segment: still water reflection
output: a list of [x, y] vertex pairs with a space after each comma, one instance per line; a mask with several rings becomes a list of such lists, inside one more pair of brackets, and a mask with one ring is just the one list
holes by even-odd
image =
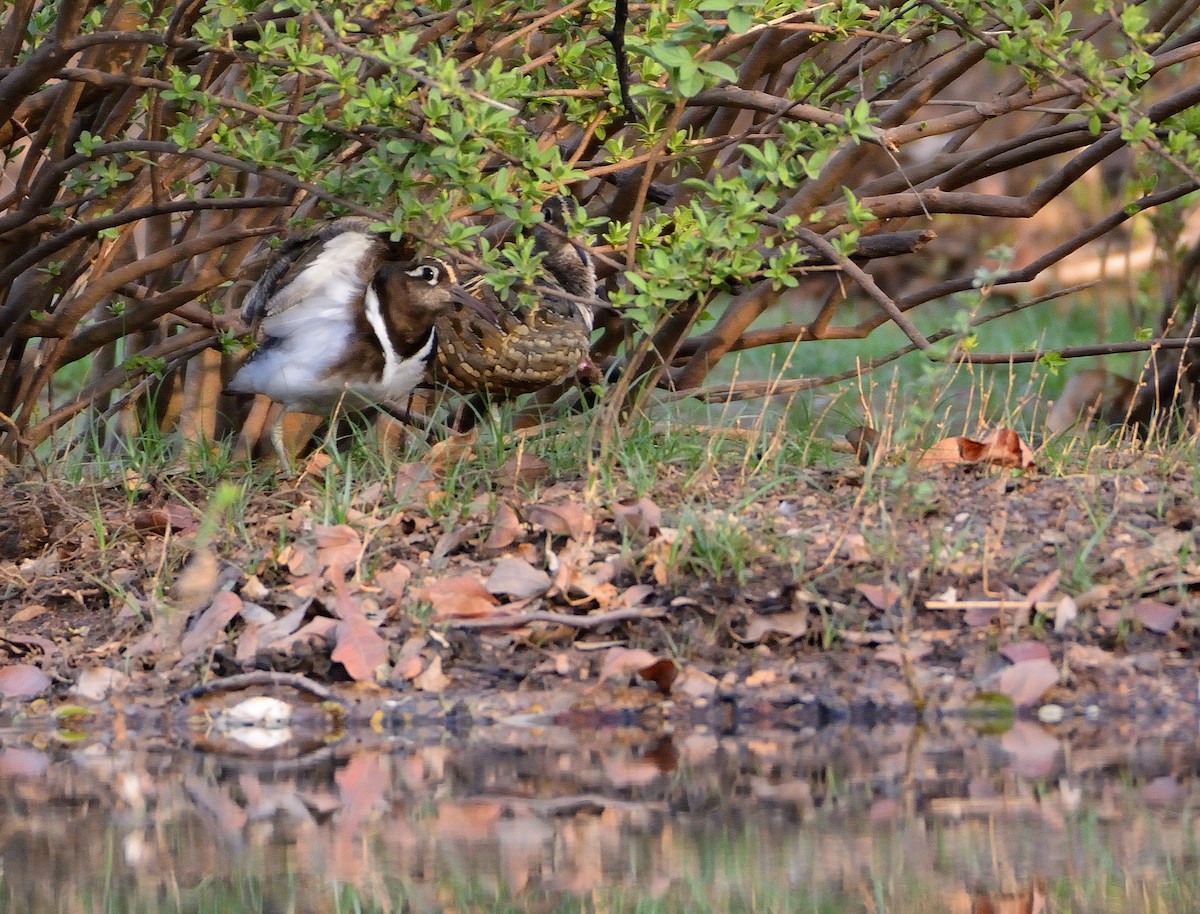
[[525, 728], [371, 734], [281, 760], [184, 751], [112, 749], [100, 741], [67, 749], [0, 732], [0, 911], [25, 912], [516, 912], [1053, 912], [1200, 911], [1200, 876], [1196, 868], [1197, 764], [1193, 733], [1148, 736], [1138, 727], [1063, 734], [1024, 721], [1006, 734], [982, 737], [967, 730], [905, 726], [735, 733]]

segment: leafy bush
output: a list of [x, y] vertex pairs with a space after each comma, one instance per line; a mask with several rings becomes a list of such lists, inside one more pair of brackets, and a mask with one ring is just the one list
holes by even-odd
[[[0, 146], [4, 154], [0, 248], [0, 445], [11, 455], [30, 451], [87, 410], [97, 422], [155, 388], [180, 394], [187, 433], [216, 436], [222, 352], [238, 349], [237, 304], [262, 261], [262, 242], [295, 222], [357, 212], [488, 264], [503, 264], [505, 239], [533, 223], [544, 196], [567, 187], [584, 203], [614, 313], [595, 345], [598, 359], [624, 355], [630, 372], [699, 396], [761, 396], [764, 384], [703, 387], [710, 370], [732, 351], [779, 342], [861, 337], [893, 320], [930, 356], [988, 362], [1043, 355], [972, 352], [969, 324], [926, 338], [906, 318], [920, 304], [1026, 282], [1143, 211], [1161, 208], [1160, 235], [1178, 237], [1182, 202], [1198, 188], [1200, 4], [927, 0], [917, 2], [684, 0], [669, 5], [576, 0], [555, 8], [529, 0], [432, 0], [427, 5], [301, 0], [111, 0], [14, 0], [0, 29]], [[1027, 221], [1131, 146], [1138, 153], [1110, 179], [1104, 211], [1042, 243], [1019, 267], [996, 266], [984, 252], [999, 220]], [[750, 329], [779, 300], [817, 302], [808, 319]], [[817, 380], [793, 377], [773, 390], [799, 390]], [[869, 312], [844, 307], [847, 298], [871, 303]], [[944, 336], [969, 345], [934, 346]]]

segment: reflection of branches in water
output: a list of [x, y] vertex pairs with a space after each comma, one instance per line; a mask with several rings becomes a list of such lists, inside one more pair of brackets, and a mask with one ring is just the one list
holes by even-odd
[[[517, 898], [548, 892], [646, 891], [655, 884], [687, 884], [719, 855], [725, 890], [736, 892], [797, 883], [834, 898], [887, 859], [912, 882], [883, 880], [896, 891], [1006, 891], [1014, 886], [989, 873], [1074, 879], [1082, 892], [1089, 883], [1069, 854], [1073, 829], [1083, 828], [1119, 870], [1172, 859], [1188, 825], [1174, 816], [1153, 817], [1153, 831], [1138, 827], [1147, 814], [1141, 792], [1175, 790], [1175, 808], [1200, 798], [1195, 745], [1140, 721], [1141, 741], [1076, 737], [1059, 742], [1034, 724], [1021, 722], [1004, 737], [983, 737], [967, 729], [838, 726], [801, 732], [758, 726], [749, 738], [680, 729], [669, 739], [627, 727], [600, 735], [549, 727], [535, 740], [528, 728], [479, 727], [469, 742], [448, 741], [432, 727], [428, 744], [412, 744], [417, 732], [364, 733], [361, 748], [332, 748], [284, 763], [165, 753], [88, 754], [86, 760], [10, 748], [0, 809], [7, 897], [32, 899], [34, 911], [50, 898], [84, 897], [102, 883], [132, 911], [157, 910], [144, 903], [161, 892], [279, 891], [298, 884], [319, 898], [331, 882], [355, 887], [364, 899], [381, 902], [396, 888], [441, 897], [465, 871], [508, 885]], [[1055, 836], [1048, 843], [1029, 839], [1038, 822]], [[16, 773], [14, 752], [25, 754], [25, 778]], [[1059, 787], [1044, 779], [1049, 764]]]

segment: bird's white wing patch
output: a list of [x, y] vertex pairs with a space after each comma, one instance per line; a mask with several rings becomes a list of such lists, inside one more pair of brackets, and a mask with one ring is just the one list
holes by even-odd
[[358, 232], [345, 232], [326, 241], [320, 254], [288, 284], [276, 292], [271, 301], [270, 309], [273, 313], [263, 321], [262, 330], [267, 336], [286, 337], [296, 333], [308, 333], [311, 326], [324, 320], [352, 322], [352, 310], [360, 305], [366, 282], [363, 276], [363, 260], [371, 255], [378, 240], [373, 236]]

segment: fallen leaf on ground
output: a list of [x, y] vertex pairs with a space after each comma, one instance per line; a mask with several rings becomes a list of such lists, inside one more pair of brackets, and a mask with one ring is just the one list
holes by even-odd
[[238, 614], [242, 608], [243, 602], [239, 596], [229, 591], [224, 591], [216, 596], [210, 605], [196, 620], [183, 636], [180, 646], [181, 653], [185, 659], [193, 656], [211, 648], [222, 638], [226, 627]]
[[1140, 600], [1129, 609], [1130, 615], [1148, 629], [1159, 634], [1166, 634], [1172, 630], [1180, 617], [1181, 611], [1180, 607], [1153, 600]]
[[360, 601], [346, 590], [344, 586], [339, 586], [332, 609], [339, 618], [336, 630], [336, 646], [331, 655], [332, 660], [341, 664], [354, 681], [373, 681], [388, 662], [388, 645], [363, 614]]
[[176, 580], [173, 591], [174, 601], [183, 619], [203, 606], [207, 606], [216, 595], [219, 584], [219, 563], [215, 553], [210, 547], [201, 547], [195, 551]]
[[1030, 469], [1034, 467], [1032, 451], [1015, 432], [1001, 427], [982, 441], [959, 436], [944, 439], [927, 449], [918, 462], [918, 466], [925, 467], [951, 464], [983, 464], [991, 466]]
[[638, 671], [638, 676], [643, 679], [656, 685], [663, 694], [669, 694], [673, 683], [677, 677], [679, 672], [678, 666], [672, 659], [661, 659], [647, 667]]
[[442, 671], [442, 659], [439, 655], [434, 657], [425, 671], [413, 679], [414, 686], [420, 690], [430, 692], [439, 693], [445, 690], [451, 681]]
[[611, 679], [634, 675], [653, 683], [664, 693], [668, 693], [679, 672], [676, 664], [670, 659], [659, 658], [650, 652], [642, 649], [624, 648], [617, 647], [606, 650], [597, 685]]
[[578, 504], [573, 502], [560, 502], [553, 504], [536, 504], [528, 506], [525, 511], [527, 520], [542, 527], [553, 535], [566, 536], [579, 541], [594, 528], [593, 517]]
[[431, 583], [422, 588], [419, 595], [431, 604], [437, 618], [475, 618], [492, 616], [498, 614], [498, 601], [478, 578], [466, 576], [455, 576]]
[[502, 479], [519, 486], [527, 486], [549, 477], [550, 466], [548, 461], [537, 455], [521, 452], [508, 458], [501, 468], [498, 475]]
[[317, 549], [316, 557], [322, 574], [334, 569], [344, 573], [357, 566], [363, 547], [361, 536], [352, 528], [345, 524], [333, 526], [318, 526], [313, 531]]
[[744, 635], [738, 636], [735, 632], [734, 637], [743, 644], [756, 644], [771, 638], [787, 641], [805, 636], [809, 628], [809, 614], [807, 610], [766, 615], [752, 614], [748, 617]]
[[1000, 654], [1014, 664], [1030, 660], [1050, 660], [1050, 652], [1044, 643], [1035, 641], [1022, 641], [1008, 644], [1000, 648]]
[[523, 527], [515, 509], [508, 502], [502, 501], [498, 504], [492, 523], [492, 528], [482, 548], [486, 552], [497, 552], [506, 548], [518, 540], [523, 532]]
[[1052, 687], [1059, 682], [1059, 670], [1049, 659], [1031, 659], [1021, 661], [1001, 671], [998, 681], [998, 689], [1012, 700], [1015, 706], [1019, 708], [1027, 707], [1038, 701]]
[[9, 698], [34, 698], [50, 687], [51, 680], [41, 669], [30, 664], [16, 664], [0, 668], [0, 697]]
[[486, 589], [493, 594], [505, 594], [518, 599], [529, 599], [544, 594], [550, 589], [552, 582], [550, 577], [543, 571], [518, 558], [503, 558], [497, 562], [496, 566], [486, 582]]
[[647, 605], [646, 601], [656, 593], [657, 588], [652, 585], [644, 584], [635, 584], [621, 592], [612, 602], [612, 608], [633, 608]]
[[853, 449], [854, 454], [859, 463], [865, 466], [870, 464], [873, 452], [877, 448], [879, 441], [879, 432], [871, 427], [861, 426], [847, 431], [844, 436]]
[[79, 698], [94, 701], [101, 701], [111, 693], [124, 691], [129, 687], [130, 677], [121, 671], [104, 667], [93, 667], [82, 672], [71, 690], [71, 694]]
[[374, 585], [380, 589], [381, 595], [384, 599], [396, 602], [402, 598], [413, 573], [410, 568], [398, 561], [392, 568], [377, 574], [373, 580]]
[[478, 435], [478, 429], [466, 433], [454, 434], [434, 444], [425, 458], [424, 463], [432, 473], [439, 476], [443, 474], [449, 466], [458, 464], [470, 458], [473, 452], [473, 447]]
[[1062, 634], [1078, 616], [1078, 607], [1076, 601], [1068, 595], [1064, 595], [1057, 603], [1054, 616], [1054, 632]]
[[690, 665], [674, 683], [673, 694], [694, 698], [709, 698], [715, 694], [719, 685], [718, 680], [711, 675]]
[[853, 564], [865, 564], [871, 562], [872, 556], [866, 544], [865, 538], [861, 533], [853, 532], [846, 535], [842, 541], [840, 549], [840, 554]]
[[180, 532], [190, 532], [196, 530], [197, 522], [193, 513], [181, 505], [169, 503], [161, 507], [144, 509], [134, 513], [131, 518], [134, 527], [141, 531], [162, 535], [169, 531]]
[[619, 502], [613, 509], [614, 522], [618, 530], [625, 536], [638, 535], [646, 537], [655, 537], [662, 523], [662, 512], [652, 500], [644, 496], [635, 500]]
[[424, 508], [428, 502], [428, 493], [435, 488], [434, 475], [430, 468], [423, 462], [415, 462], [402, 465], [397, 470], [394, 491], [394, 497], [399, 508]]
[[1038, 581], [1025, 595], [1025, 599], [1029, 606], [1033, 607], [1038, 603], [1048, 600], [1060, 581], [1062, 574], [1061, 569], [1055, 569]]
[[260, 646], [274, 650], [288, 652], [293, 650], [298, 644], [305, 642], [312, 643], [319, 641], [333, 641], [338, 624], [337, 620], [324, 616], [315, 618], [292, 633], [280, 637], [268, 642], [260, 637]]
[[872, 584], [857, 584], [856, 589], [877, 609], [888, 611], [897, 604], [901, 596], [900, 590], [890, 583], [880, 585]]
[[932, 651], [932, 645], [922, 641], [914, 641], [905, 646], [895, 643], [881, 646], [875, 653], [875, 658], [880, 661], [893, 663], [899, 666], [903, 666], [906, 660], [910, 664], [918, 662]]

